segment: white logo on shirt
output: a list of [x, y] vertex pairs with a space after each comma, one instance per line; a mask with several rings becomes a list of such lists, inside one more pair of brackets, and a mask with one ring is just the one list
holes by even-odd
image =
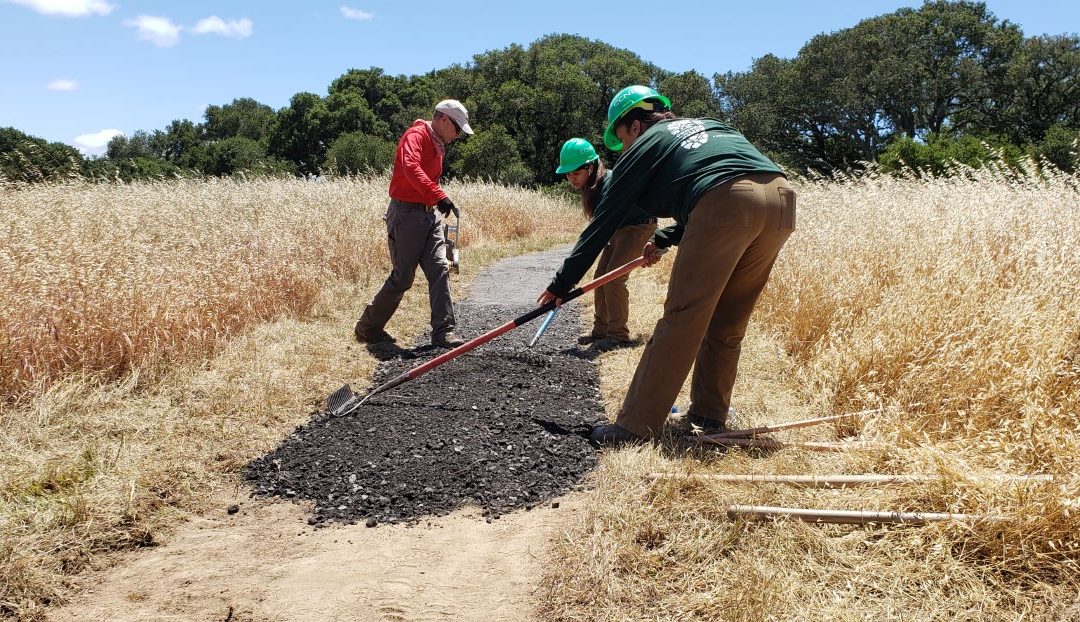
[[700, 120], [676, 120], [667, 125], [667, 129], [672, 135], [681, 140], [680, 146], [685, 149], [694, 149], [698, 148], [707, 142], [709, 137], [704, 125]]

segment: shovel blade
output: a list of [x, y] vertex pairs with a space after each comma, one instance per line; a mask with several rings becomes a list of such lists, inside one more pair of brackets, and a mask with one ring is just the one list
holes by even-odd
[[349, 384], [345, 384], [327, 398], [327, 411], [334, 416], [342, 416], [352, 410], [360, 400], [359, 396], [353, 392]]

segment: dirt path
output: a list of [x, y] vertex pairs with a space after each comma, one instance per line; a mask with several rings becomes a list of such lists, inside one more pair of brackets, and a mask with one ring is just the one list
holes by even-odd
[[122, 564], [91, 579], [96, 586], [75, 603], [51, 613], [49, 619], [57, 622], [144, 621], [348, 621], [531, 620], [532, 594], [550, 538], [581, 502], [578, 493], [560, 498], [558, 510], [548, 504], [528, 512], [514, 512], [489, 523], [475, 510], [463, 510], [410, 527], [397, 525], [369, 529], [361, 525], [313, 529], [307, 526], [308, 511], [298, 505], [269, 501], [244, 502], [244, 509], [231, 517], [224, 511], [193, 519], [178, 530], [166, 545], [128, 555]]
[[[574, 470], [566, 462], [552, 461], [559, 483], [511, 503], [503, 492], [530, 486], [530, 479], [493, 478], [489, 473], [530, 458], [520, 450], [489, 458], [472, 479], [463, 478], [461, 496], [440, 497], [445, 504], [456, 499], [479, 499], [479, 504], [434, 517], [418, 513], [413, 495], [398, 495], [388, 508], [380, 507], [379, 526], [367, 529], [363, 516], [376, 511], [350, 496], [349, 505], [328, 504], [322, 496], [337, 479], [310, 477], [312, 489], [292, 491], [297, 503], [283, 501], [272, 488], [279, 479], [267, 479], [265, 470], [250, 472], [257, 496], [246, 486], [219, 496], [218, 511], [192, 519], [177, 529], [163, 546], [127, 554], [117, 566], [89, 578], [90, 590], [69, 606], [50, 611], [49, 621], [152, 620], [280, 621], [532, 620], [533, 591], [549, 541], [581, 506], [580, 493], [558, 495], [573, 487], [587, 461], [572, 450]], [[566, 249], [504, 261], [478, 276], [467, 312], [472, 317], [511, 319], [514, 309], [499, 306], [506, 300], [528, 301], [544, 286]], [[515, 406], [518, 434], [533, 434], [535, 447], [550, 448], [550, 443], [573, 444], [580, 435], [552, 433], [557, 416], [594, 420], [594, 415], [573, 412], [560, 403], [556, 414]], [[349, 436], [342, 420], [323, 419], [295, 433], [275, 453], [282, 460], [292, 459], [313, 446], [305, 430]], [[568, 345], [576, 331], [576, 323], [567, 313], [560, 328], [545, 338], [542, 356], [556, 357], [569, 350], [577, 361], [588, 361]], [[489, 365], [516, 361], [505, 346], [503, 355], [463, 363], [462, 368], [490, 374]], [[514, 378], [513, 388], [542, 396], [552, 385], [541, 372], [534, 387]], [[515, 345], [531, 336], [534, 327], [524, 327], [514, 334]], [[312, 458], [320, 473], [327, 472], [325, 452]], [[549, 463], [544, 458], [529, 469], [517, 469], [532, 476]], [[357, 491], [356, 475], [337, 473]], [[473, 318], [467, 338], [483, 329]], [[409, 520], [385, 525], [388, 514]], [[480, 482], [488, 492], [480, 495], [471, 483]], [[403, 410], [401, 404], [389, 401], [385, 408]], [[465, 451], [482, 451], [489, 447], [482, 443]], [[225, 511], [231, 504], [240, 508], [233, 515]], [[390, 367], [409, 363], [389, 360]], [[496, 405], [492, 411], [510, 411]]]

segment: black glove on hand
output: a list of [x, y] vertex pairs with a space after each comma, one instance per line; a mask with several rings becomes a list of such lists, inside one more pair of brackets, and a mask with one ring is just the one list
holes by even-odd
[[440, 213], [446, 218], [452, 211], [458, 219], [460, 215], [459, 209], [455, 206], [453, 202], [449, 197], [445, 197], [438, 202], [436, 206]]

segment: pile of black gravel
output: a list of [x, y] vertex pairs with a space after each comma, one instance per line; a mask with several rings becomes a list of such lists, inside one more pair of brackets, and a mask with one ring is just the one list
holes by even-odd
[[[314, 501], [315, 509], [310, 524], [413, 521], [425, 516], [442, 515], [466, 505], [480, 506], [491, 519], [516, 508], [530, 508], [571, 490], [595, 465], [596, 453], [587, 440], [592, 426], [604, 419], [593, 358], [595, 352], [576, 345], [580, 324], [570, 308], [560, 312], [540, 342], [532, 350], [525, 346], [542, 320], [538, 319], [372, 399], [350, 415], [336, 418], [322, 412], [294, 431], [275, 451], [252, 462], [245, 471], [257, 495]], [[460, 336], [468, 339], [507, 322], [533, 308], [520, 302], [534, 298], [547, 282], [561, 253], [546, 253], [503, 262], [479, 275], [471, 301], [457, 305]], [[372, 388], [443, 352], [425, 347], [411, 348], [370, 346], [384, 360], [371, 384]], [[363, 394], [363, 383], [353, 388]]]

